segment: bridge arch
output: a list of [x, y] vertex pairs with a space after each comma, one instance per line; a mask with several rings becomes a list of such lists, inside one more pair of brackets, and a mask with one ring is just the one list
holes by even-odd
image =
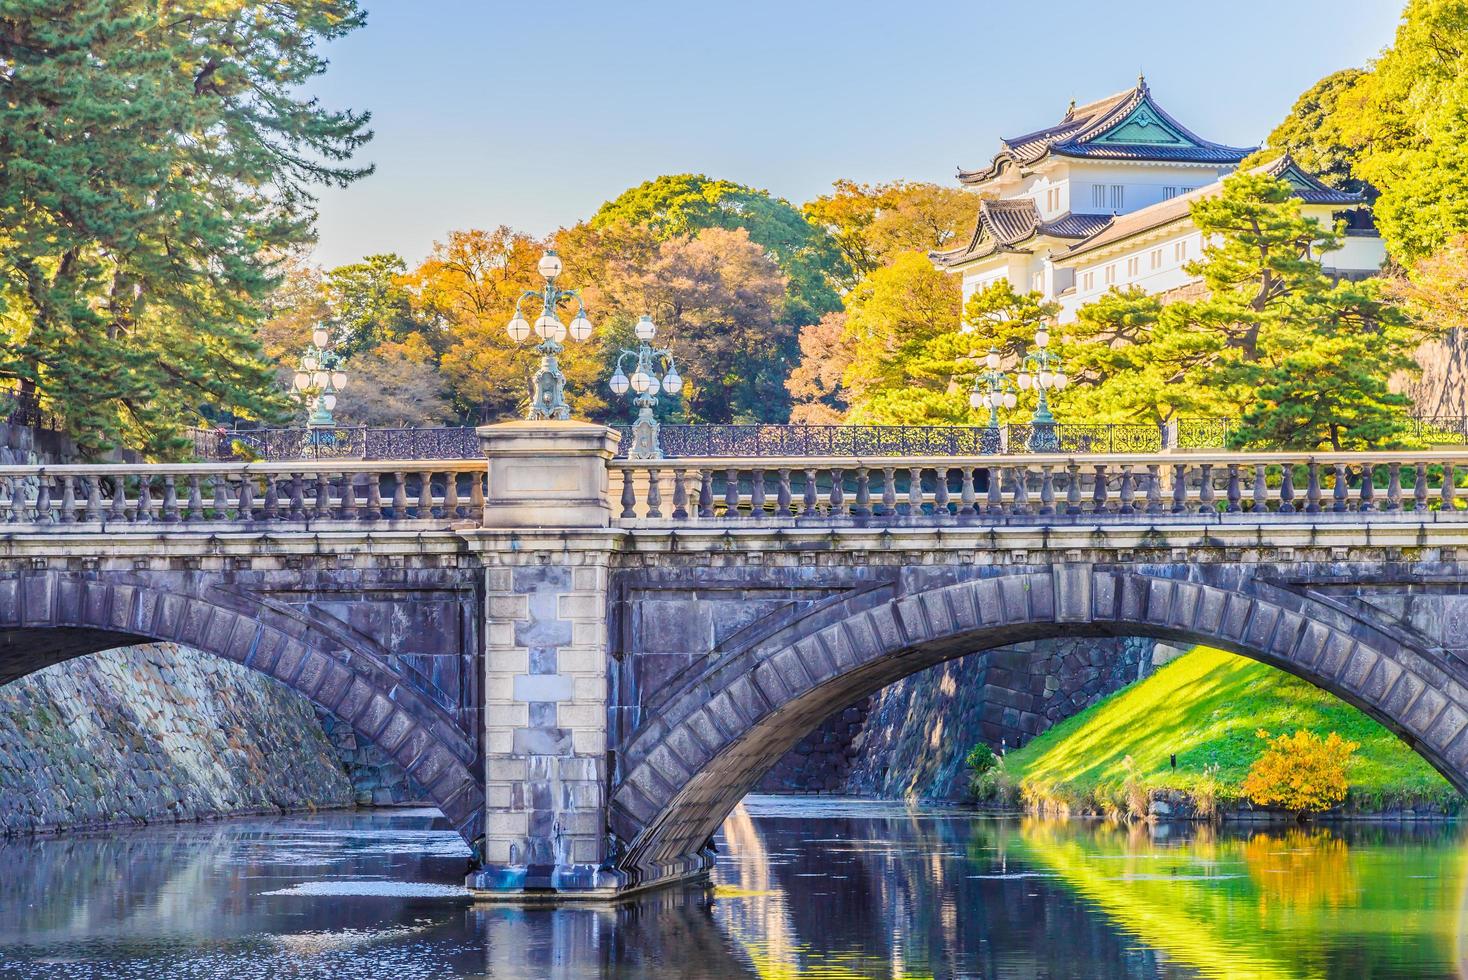
[[1014, 643], [1060, 636], [1140, 636], [1225, 649], [1284, 669], [1362, 709], [1399, 735], [1458, 788], [1468, 793], [1468, 693], [1445, 655], [1397, 625], [1302, 588], [1266, 582], [1244, 566], [1155, 566], [1132, 568], [1078, 565], [989, 567], [981, 577], [899, 596], [881, 590], [837, 603], [687, 669], [623, 748], [608, 813], [610, 828], [622, 847], [617, 863], [635, 885], [691, 873], [707, 866], [703, 844], [763, 773], [812, 728], [835, 710], [902, 678], [949, 659]]
[[55, 663], [117, 647], [146, 642], [173, 642], [230, 660], [270, 676], [350, 725], [358, 735], [382, 749], [418, 782], [470, 845], [482, 834], [484, 795], [478, 773], [478, 747], [443, 708], [410, 687], [371, 643], [339, 624], [318, 619], [305, 611], [196, 574], [83, 572], [41, 570], [0, 578], [0, 686]]

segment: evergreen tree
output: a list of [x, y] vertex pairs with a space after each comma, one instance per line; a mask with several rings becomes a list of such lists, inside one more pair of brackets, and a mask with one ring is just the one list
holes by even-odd
[[61, 413], [84, 451], [128, 442], [158, 456], [182, 451], [181, 431], [205, 405], [247, 416], [271, 417], [284, 407], [254, 334], [285, 255], [312, 239], [313, 184], [344, 185], [368, 172], [346, 162], [369, 135], [366, 115], [328, 111], [300, 91], [326, 65], [317, 48], [364, 23], [354, 0], [216, 0], [205, 8], [134, 0], [5, 0], [0, 7], [0, 261], [6, 341], [0, 377], [20, 380]]

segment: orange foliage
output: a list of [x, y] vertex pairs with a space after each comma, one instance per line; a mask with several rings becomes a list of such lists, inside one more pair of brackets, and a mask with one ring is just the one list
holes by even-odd
[[1308, 731], [1272, 736], [1261, 729], [1256, 735], [1268, 741], [1268, 747], [1252, 765], [1241, 786], [1246, 797], [1256, 804], [1279, 807], [1302, 814], [1327, 810], [1344, 801], [1348, 788], [1346, 773], [1351, 756], [1359, 746], [1356, 742], [1344, 740], [1334, 731], [1324, 738]]

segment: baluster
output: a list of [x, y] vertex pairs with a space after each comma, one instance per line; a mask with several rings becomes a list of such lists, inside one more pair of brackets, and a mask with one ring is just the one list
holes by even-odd
[[777, 473], [777, 516], [788, 517], [793, 515], [791, 480], [791, 471], [787, 468], [778, 468]]
[[1153, 515], [1162, 513], [1162, 505], [1160, 479], [1160, 464], [1153, 464], [1147, 465], [1148, 473], [1147, 477], [1148, 483], [1146, 496], [1147, 500], [1146, 512]]
[[1092, 513], [1100, 514], [1108, 512], [1108, 501], [1109, 487], [1105, 464], [1094, 464], [1094, 469], [1092, 503]]
[[648, 469], [647, 512], [646, 516], [651, 519], [662, 518], [661, 507], [660, 473], [659, 469]]
[[102, 518], [101, 477], [97, 476], [90, 476], [86, 478], [87, 490], [87, 500], [85, 518], [88, 522], [100, 522]]
[[844, 484], [845, 470], [840, 468], [832, 468], [830, 472], [831, 484], [828, 496], [828, 515], [835, 517], [846, 517], [848, 512], [844, 494]]
[[1306, 513], [1314, 514], [1322, 512], [1321, 502], [1322, 496], [1318, 462], [1312, 458], [1307, 464], [1307, 496]]
[[140, 523], [148, 523], [153, 521], [154, 504], [151, 494], [151, 476], [141, 475], [139, 479], [139, 490], [134, 520]]
[[1216, 514], [1216, 498], [1213, 475], [1213, 464], [1204, 463], [1200, 465], [1200, 513]]
[[290, 475], [290, 483], [288, 519], [292, 521], [304, 521], [306, 517], [304, 502], [304, 477], [302, 473], [296, 472]]
[[222, 521], [228, 520], [230, 505], [228, 494], [228, 477], [222, 473], [215, 473], [211, 475], [213, 496], [211, 520]]
[[1130, 515], [1135, 513], [1134, 502], [1134, 480], [1131, 464], [1122, 464], [1122, 473], [1120, 487], [1120, 506], [1119, 513], [1123, 515]]
[[1041, 471], [1040, 502], [1038, 513], [1047, 516], [1056, 514], [1054, 489], [1053, 464], [1042, 464]]
[[622, 509], [620, 515], [620, 519], [632, 519], [636, 517], [636, 500], [634, 480], [634, 471], [624, 467], [620, 471], [622, 478], [622, 483], [620, 501]]
[[37, 494], [35, 504], [35, 515], [34, 524], [50, 524], [54, 522], [51, 499], [51, 476], [43, 470], [37, 476]]
[[1286, 462], [1281, 466], [1281, 484], [1279, 494], [1280, 505], [1278, 509], [1278, 513], [1293, 513], [1297, 511], [1294, 505], [1295, 495], [1294, 482], [1294, 464]]
[[1002, 485], [1004, 473], [1002, 467], [990, 466], [988, 470], [987, 489], [987, 503], [986, 512], [991, 515], [1000, 515], [1004, 513], [1003, 498], [1003, 489]]
[[276, 475], [270, 472], [266, 477], [266, 486], [264, 502], [263, 517], [266, 521], [271, 521], [276, 519], [278, 515], [279, 499], [279, 492]]
[[870, 496], [870, 469], [864, 465], [857, 468], [856, 485], [856, 492], [855, 505], [851, 512], [855, 516], [867, 517], [872, 515]]
[[339, 515], [342, 520], [354, 520], [358, 517], [355, 486], [356, 480], [356, 473], [346, 472], [341, 475], [341, 494]]
[[[325, 470], [318, 470], [315, 485], [313, 504], [311, 512], [315, 519], [322, 520], [330, 518], [332, 513], [330, 494], [330, 484], [328, 476]], [[449, 482], [451, 486], [453, 481], [451, 474]]]
[[1079, 473], [1080, 467], [1078, 463], [1071, 462], [1067, 464], [1068, 479], [1067, 488], [1067, 501], [1066, 514], [1071, 515], [1078, 515], [1082, 513], [1081, 481]]
[[700, 484], [698, 502], [698, 517], [703, 518], [710, 518], [714, 517], [713, 500], [713, 470], [706, 468], [700, 468]]
[[433, 517], [433, 497], [432, 492], [431, 471], [421, 471], [420, 475], [420, 490], [416, 510], [418, 519]]
[[1227, 477], [1227, 500], [1226, 513], [1241, 513], [1241, 481], [1238, 463], [1229, 463]]
[[725, 509], [724, 517], [729, 520], [739, 517], [739, 475], [736, 468], [731, 467], [726, 470], [725, 479], [726, 480], [724, 497]]
[[883, 516], [891, 517], [897, 513], [895, 474], [895, 469], [891, 467], [883, 467]]
[[178, 504], [175, 477], [171, 474], [164, 475], [164, 495], [162, 509], [161, 520], [166, 523], [178, 522], [179, 518]]
[[185, 522], [196, 522], [202, 520], [204, 516], [201, 487], [201, 477], [197, 474], [190, 474], [188, 479], [189, 489], [187, 504], [187, 510], [184, 518]]
[[679, 521], [688, 519], [688, 497], [686, 483], [686, 469], [679, 467], [673, 470], [674, 475], [673, 482], [673, 505], [672, 518]]
[[935, 483], [932, 499], [933, 515], [938, 516], [949, 516], [949, 490], [948, 485], [949, 471], [948, 467], [939, 465], [933, 468], [935, 476]]
[[381, 489], [382, 474], [377, 472], [370, 472], [366, 481], [367, 491], [367, 498], [366, 505], [358, 518], [362, 521], [376, 521], [385, 518]]
[[396, 471], [394, 475], [394, 487], [392, 501], [392, 519], [397, 520], [407, 519], [406, 471]]
[[1414, 505], [1413, 510], [1417, 513], [1425, 513], [1428, 508], [1427, 466], [1425, 462], [1418, 462], [1415, 466], [1413, 489]]
[[764, 471], [761, 467], [751, 470], [751, 504], [750, 517], [764, 517], [766, 492]]
[[1391, 512], [1402, 510], [1401, 500], [1400, 463], [1394, 461], [1389, 464], [1389, 480], [1387, 494], [1386, 511]]
[[1346, 467], [1344, 463], [1334, 463], [1333, 512], [1345, 512], [1348, 508], [1348, 480]]
[[973, 516], [977, 514], [975, 482], [974, 477], [974, 468], [966, 465], [962, 468], [961, 505], [958, 513], [963, 516]]
[[[126, 477], [122, 475], [115, 475], [112, 480], [113, 488], [113, 495], [109, 515], [110, 520], [117, 522], [123, 522], [127, 520], [126, 509]], [[16, 503], [20, 502], [16, 494]]]
[[913, 516], [922, 515], [923, 509], [922, 467], [909, 467], [909, 480], [907, 513]]
[[458, 472], [450, 469], [445, 471], [444, 476], [443, 516], [449, 519], [454, 519], [460, 516], [459, 512], [460, 506], [458, 495]]
[[1369, 512], [1375, 510], [1374, 499], [1375, 495], [1374, 480], [1374, 464], [1368, 462], [1361, 465], [1361, 490], [1360, 488], [1358, 511]]
[[1011, 513], [1015, 515], [1030, 515], [1027, 485], [1027, 468], [1023, 465], [1012, 467], [1006, 467], [1006, 472], [1010, 478], [1012, 490]]
[[1172, 512], [1176, 514], [1183, 514], [1188, 512], [1187, 500], [1188, 496], [1187, 487], [1187, 469], [1185, 464], [1173, 464], [1173, 501]]
[[1252, 490], [1253, 498], [1252, 512], [1258, 514], [1268, 513], [1268, 495], [1267, 468], [1266, 464], [1255, 464]]
[[803, 497], [802, 516], [814, 516], [819, 514], [819, 508], [817, 482], [817, 469], [808, 467], [804, 472]]
[[73, 477], [69, 475], [62, 475], [62, 497], [59, 516], [62, 523], [75, 523], [76, 519], [75, 507], [76, 503]]
[[470, 471], [470, 509], [472, 518], [477, 524], [482, 524], [484, 519], [484, 502], [485, 486], [487, 479], [487, 474], [482, 467], [476, 471]]
[[238, 520], [248, 522], [255, 520], [254, 509], [254, 477], [248, 473], [242, 473], [237, 499]]

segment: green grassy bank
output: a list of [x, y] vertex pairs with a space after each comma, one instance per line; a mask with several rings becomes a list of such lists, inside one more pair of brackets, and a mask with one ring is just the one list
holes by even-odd
[[1006, 757], [992, 798], [1047, 810], [1100, 813], [1126, 809], [1124, 759], [1131, 756], [1139, 782], [1155, 795], [1172, 791], [1190, 798], [1215, 796], [1224, 810], [1238, 803], [1243, 779], [1265, 744], [1255, 733], [1261, 729], [1276, 734], [1304, 729], [1324, 735], [1332, 731], [1360, 744], [1347, 771], [1351, 789], [1344, 809], [1364, 813], [1409, 809], [1456, 812], [1462, 799], [1446, 780], [1390, 732], [1358, 710], [1310, 684], [1274, 668], [1234, 655], [1200, 646], [1162, 667], [1154, 674], [1056, 726]]

